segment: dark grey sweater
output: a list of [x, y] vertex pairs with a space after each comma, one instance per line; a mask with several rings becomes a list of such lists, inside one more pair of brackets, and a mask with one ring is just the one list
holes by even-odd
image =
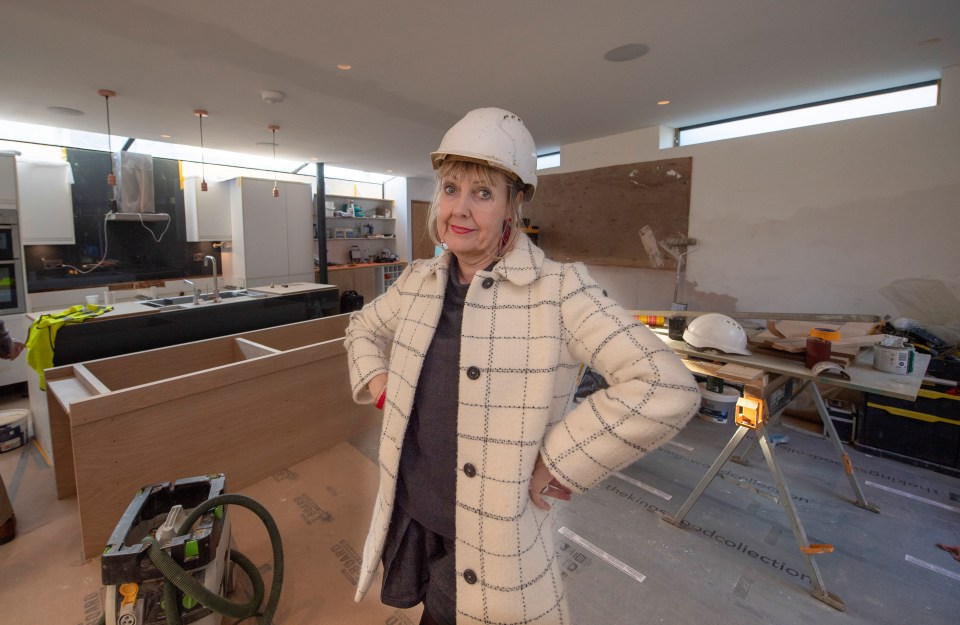
[[433, 339], [425, 357], [416, 389], [413, 408], [405, 436], [399, 469], [397, 502], [407, 514], [430, 531], [450, 539], [455, 537], [455, 507], [458, 393], [462, 317], [464, 304], [469, 284], [459, 284], [457, 263], [454, 257], [451, 263], [441, 316]]

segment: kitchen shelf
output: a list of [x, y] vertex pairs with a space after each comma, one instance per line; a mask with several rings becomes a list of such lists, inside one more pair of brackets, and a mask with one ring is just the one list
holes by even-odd
[[378, 216], [362, 217], [336, 216], [327, 216], [326, 219], [329, 220], [333, 219], [346, 220], [350, 220], [363, 221], [367, 220], [388, 221], [395, 221], [395, 218], [381, 217]]

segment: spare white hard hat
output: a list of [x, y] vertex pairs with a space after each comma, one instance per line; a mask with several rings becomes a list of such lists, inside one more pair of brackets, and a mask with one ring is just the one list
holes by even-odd
[[695, 318], [687, 327], [683, 334], [684, 341], [698, 349], [713, 348], [728, 353], [733, 353], [747, 355], [751, 353], [747, 348], [747, 336], [741, 325], [729, 316], [717, 313], [708, 313]]
[[536, 148], [533, 138], [519, 117], [508, 111], [498, 108], [482, 108], [471, 111], [447, 131], [436, 151], [430, 154], [435, 171], [447, 159], [471, 161], [497, 168], [520, 180], [525, 186], [525, 198], [528, 202], [533, 197], [537, 184], [536, 167], [537, 163]]

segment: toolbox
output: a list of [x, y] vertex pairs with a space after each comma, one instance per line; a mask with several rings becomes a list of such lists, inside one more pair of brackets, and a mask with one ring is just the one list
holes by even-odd
[[887, 452], [899, 459], [954, 475], [960, 474], [960, 428], [960, 397], [950, 387], [943, 385], [924, 385], [914, 402], [867, 393], [857, 430], [856, 446], [865, 450]]

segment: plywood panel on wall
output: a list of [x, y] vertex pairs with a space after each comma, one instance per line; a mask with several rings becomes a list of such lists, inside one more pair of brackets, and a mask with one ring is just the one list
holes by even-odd
[[[535, 197], [523, 213], [540, 229], [539, 244], [548, 257], [561, 261], [581, 261], [589, 264], [637, 267], [653, 267], [641, 243], [639, 229], [648, 224], [659, 241], [678, 236], [687, 236], [688, 229], [692, 163], [692, 157], [686, 157], [606, 167], [583, 171], [540, 176]], [[674, 269], [675, 265], [668, 254], [664, 254], [665, 269]]]

